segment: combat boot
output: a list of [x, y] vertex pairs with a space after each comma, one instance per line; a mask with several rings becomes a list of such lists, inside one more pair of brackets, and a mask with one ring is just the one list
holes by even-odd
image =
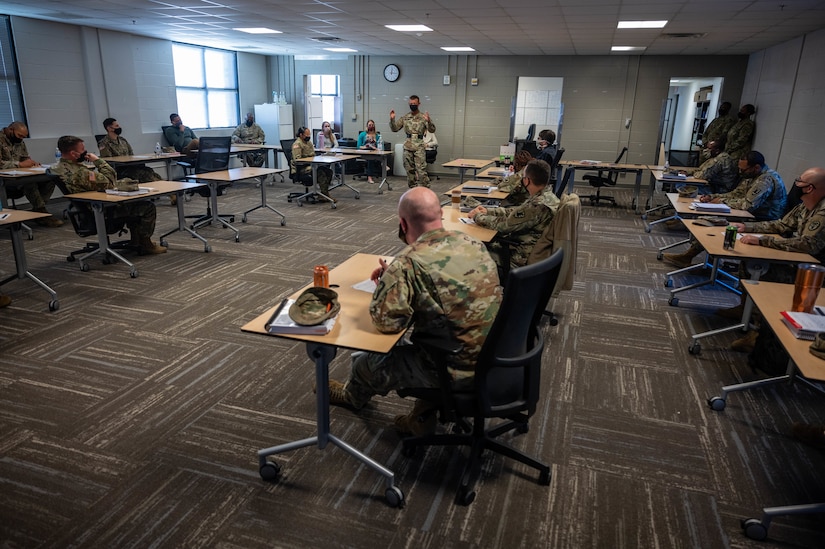
[[755, 346], [758, 335], [758, 330], [751, 330], [742, 337], [734, 341], [731, 345], [731, 350], [744, 353], [751, 353]]
[[140, 252], [144, 254], [154, 255], [155, 254], [161, 254], [166, 252], [167, 248], [151, 241], [150, 237], [140, 237]]
[[666, 253], [662, 255], [663, 260], [668, 263], [681, 269], [682, 268], [688, 267], [692, 264], [691, 261], [696, 254], [689, 250], [680, 254]]
[[394, 426], [401, 436], [421, 436], [435, 433], [437, 422], [438, 406], [431, 402], [421, 399], [417, 399], [412, 411], [405, 415], [399, 415], [394, 418]]
[[[328, 385], [330, 405], [344, 406], [354, 410], [360, 409], [360, 407], [355, 405], [350, 397], [349, 393], [346, 389], [344, 384], [336, 380], [329, 380]], [[313, 392], [315, 392], [315, 387], [313, 387]]]
[[53, 216], [44, 207], [32, 210], [39, 213], [44, 213], [49, 214], [49, 217], [38, 218], [33, 221], [38, 225], [45, 227], [59, 227], [63, 225], [63, 221], [58, 219]]

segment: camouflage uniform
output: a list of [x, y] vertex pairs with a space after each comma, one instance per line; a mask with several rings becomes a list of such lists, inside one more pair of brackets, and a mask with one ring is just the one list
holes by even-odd
[[710, 142], [722, 139], [726, 139], [728, 133], [732, 126], [736, 123], [735, 119], [729, 116], [719, 116], [709, 123], [701, 137], [701, 140], [704, 147], [699, 155], [702, 162], [707, 161], [710, 157], [710, 153], [706, 147]]
[[[237, 127], [232, 135], [232, 142], [246, 144], [263, 144], [265, 141], [265, 132], [256, 122], [249, 126], [244, 122]], [[264, 165], [266, 152], [256, 151], [246, 153], [242, 155], [244, 161], [247, 166], [260, 167]]]
[[737, 121], [728, 132], [725, 147], [725, 152], [729, 153], [737, 162], [744, 154], [750, 152], [755, 128], [755, 123], [748, 118]]
[[[108, 134], [97, 143], [101, 157], [125, 156], [134, 156], [133, 149], [126, 139], [119, 136], [113, 140]], [[135, 165], [131, 164], [117, 168], [118, 177], [123, 178], [130, 178], [138, 181], [142, 183], [160, 180], [163, 179], [154, 170], [142, 164]]]
[[[89, 191], [102, 191], [115, 188], [117, 177], [115, 170], [104, 160], [100, 158], [94, 162], [95, 169], [91, 169], [83, 164], [71, 162], [62, 157], [59, 163], [50, 168], [51, 173], [61, 178], [70, 193], [77, 193]], [[117, 218], [139, 218], [137, 224], [129, 219], [127, 225], [134, 240], [151, 237], [154, 231], [156, 219], [156, 209], [154, 203], [148, 200], [121, 202], [107, 209], [107, 212]]]
[[[397, 333], [413, 325], [416, 332], [429, 333], [435, 337], [444, 337], [444, 326], [436, 321], [445, 318], [450, 334], [462, 344], [462, 350], [447, 365], [455, 382], [464, 385], [472, 379], [474, 365], [500, 305], [501, 291], [495, 265], [481, 242], [466, 234], [437, 228], [422, 235], [395, 258], [381, 278], [372, 298], [370, 314], [375, 327], [382, 333]], [[354, 407], [361, 408], [375, 394], [386, 395], [389, 391], [407, 387], [439, 387], [439, 379], [432, 360], [419, 346], [398, 344], [389, 354], [357, 353], [353, 357], [352, 371], [344, 387]]]
[[723, 152], [709, 159], [702, 164], [692, 175], [696, 178], [707, 180], [709, 187], [702, 185], [699, 186], [699, 194], [724, 193], [728, 192], [734, 189], [739, 179], [738, 164], [738, 159], [735, 159], [727, 153]]
[[410, 188], [420, 185], [430, 187], [429, 177], [426, 170], [426, 153], [423, 139], [425, 132], [435, 133], [436, 127], [432, 122], [425, 119], [424, 114], [419, 111], [415, 113], [409, 112], [400, 117], [390, 120], [390, 127], [393, 132], [397, 132], [403, 127], [408, 139], [404, 142], [404, 152], [403, 163], [408, 179], [408, 184]]
[[755, 177], [742, 179], [739, 184], [734, 190], [727, 193], [709, 195], [713, 198], [720, 198], [721, 202], [735, 209], [741, 209], [749, 211], [758, 221], [773, 220], [780, 218], [785, 211], [787, 200], [787, 194], [784, 183], [777, 172], [764, 166], [761, 173]]
[[[22, 186], [23, 193], [34, 210], [44, 210], [46, 203], [53, 193], [55, 185], [49, 176], [39, 176], [26, 177], [23, 184], [18, 183], [14, 186]], [[19, 168], [19, 163], [31, 158], [24, 142], [13, 144], [4, 133], [0, 130], [0, 169]], [[19, 199], [12, 186], [10, 196]]]
[[[506, 207], [517, 206], [522, 204], [529, 198], [529, 194], [521, 182], [525, 171], [521, 171], [505, 177], [499, 177], [494, 180], [494, 184], [500, 191], [509, 193], [507, 197], [501, 201], [501, 206]], [[464, 199], [464, 205], [473, 208], [483, 204], [471, 196]]]
[[548, 224], [552, 221], [559, 204], [559, 200], [555, 195], [550, 187], [546, 186], [543, 190], [528, 198], [522, 205], [508, 208], [493, 208], [487, 209], [487, 213], [476, 215], [474, 220], [477, 225], [498, 231], [499, 235], [511, 242], [504, 242], [497, 239], [491, 242], [488, 246], [489, 251], [502, 273], [508, 271], [508, 266], [503, 264], [507, 250], [510, 257], [509, 266], [516, 267], [526, 265], [528, 259], [535, 244]]
[[[781, 250], [806, 253], [815, 257], [821, 262], [825, 262], [825, 219], [825, 198], [809, 211], [804, 204], [800, 203], [781, 219], [768, 221], [744, 223], [746, 232], [763, 233], [758, 245]], [[778, 239], [771, 235], [788, 235], [788, 238]]]
[[[306, 180], [311, 181], [311, 173], [312, 169], [309, 163], [296, 166], [295, 160], [300, 158], [315, 157], [315, 149], [311, 141], [305, 142], [300, 136], [294, 142], [292, 146], [292, 160], [290, 163], [290, 175], [293, 176], [297, 173], [296, 179]], [[319, 166], [317, 169], [317, 180], [320, 191], [323, 194], [329, 196], [329, 187], [332, 177], [332, 172], [328, 167]]]

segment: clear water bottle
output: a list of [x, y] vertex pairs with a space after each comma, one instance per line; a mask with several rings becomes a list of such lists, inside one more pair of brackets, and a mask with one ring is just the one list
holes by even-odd
[[162, 151], [161, 146], [159, 142], [156, 142], [155, 149], [154, 147], [155, 156], [158, 157], [161, 155]]
[[383, 140], [381, 134], [379, 133], [376, 138], [376, 149], [379, 151], [383, 151]]
[[55, 150], [55, 164], [59, 163], [60, 159], [61, 159], [62, 155], [58, 147]]
[[278, 94], [273, 89], [272, 94], [272, 103], [274, 104], [278, 104], [279, 100]]

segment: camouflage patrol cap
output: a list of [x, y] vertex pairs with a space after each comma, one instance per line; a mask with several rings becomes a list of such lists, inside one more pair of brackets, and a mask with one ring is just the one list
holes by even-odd
[[811, 354], [821, 359], [825, 359], [825, 333], [821, 332], [816, 334], [815, 338], [809, 349]]
[[698, 188], [695, 186], [686, 186], [678, 190], [679, 196], [685, 198], [693, 198], [697, 196], [698, 192]]
[[320, 324], [336, 315], [340, 310], [340, 305], [338, 301], [338, 294], [333, 290], [321, 287], [310, 287], [302, 293], [290, 307], [289, 312], [289, 317], [298, 324], [308, 326]]

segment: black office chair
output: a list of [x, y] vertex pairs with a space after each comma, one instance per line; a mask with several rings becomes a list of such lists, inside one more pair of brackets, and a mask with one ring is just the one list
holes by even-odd
[[[64, 212], [64, 216], [68, 218], [78, 236], [82, 238], [86, 238], [98, 235], [94, 213], [87, 203], [79, 202], [69, 199], [69, 206]], [[107, 236], [112, 235], [122, 236], [128, 232], [126, 227], [127, 223], [137, 225], [141, 219], [137, 217], [116, 217], [112, 214], [114, 207], [104, 210], [104, 216]], [[84, 261], [99, 249], [99, 242], [85, 242], [83, 248], [70, 252], [66, 259], [69, 263], [80, 260], [81, 271], [88, 271], [88, 265]], [[109, 247], [118, 250], [128, 250], [140, 253], [140, 245], [131, 240], [121, 240], [113, 243], [109, 238]], [[61, 178], [52, 175], [55, 184], [64, 196], [71, 193]], [[111, 260], [106, 256], [102, 256], [102, 262], [107, 265]]]
[[554, 189], [554, 192], [558, 198], [564, 193], [564, 189], [559, 186], [563, 180], [561, 173], [560, 162], [564, 154], [565, 150], [564, 148], [558, 148], [553, 160], [553, 165], [551, 169], [551, 183]]
[[525, 141], [533, 141], [535, 136], [536, 127], [535, 123], [529, 125], [527, 135], [525, 139]]
[[[198, 175], [216, 171], [228, 170], [229, 166], [229, 160], [231, 148], [231, 137], [203, 137], [199, 139], [199, 150], [193, 164], [191, 164], [192, 173], [184, 178], [185, 180], [198, 181]], [[207, 211], [202, 215], [194, 215], [185, 217], [195, 219], [191, 226], [193, 230], [211, 223], [212, 219], [212, 206], [210, 185], [194, 189], [193, 192], [207, 199]], [[216, 196], [222, 196], [231, 183], [217, 183], [216, 188]], [[234, 214], [218, 216], [230, 223], [234, 222]]]
[[[430, 149], [425, 150], [425, 159], [427, 165], [431, 165], [435, 162], [437, 155], [437, 145], [436, 148]], [[432, 179], [433, 177], [437, 180], [439, 180], [440, 176], [436, 174], [428, 174]]]
[[[602, 200], [610, 202], [614, 207], [616, 204], [616, 199], [611, 196], [604, 196], [600, 195], [602, 187], [614, 187], [617, 183], [619, 172], [614, 170], [607, 171], [601, 170], [594, 174], [587, 174], [583, 176], [584, 180], [589, 182], [590, 185], [596, 189], [596, 194], [588, 196], [591, 205], [596, 205]], [[614, 163], [619, 163], [627, 151], [627, 147], [624, 146]]]
[[[411, 458], [418, 446], [439, 445], [470, 446], [470, 454], [461, 479], [456, 498], [458, 504], [469, 505], [475, 498], [474, 485], [480, 474], [482, 453], [487, 450], [512, 458], [539, 471], [539, 484], [550, 484], [550, 467], [496, 438], [510, 431], [527, 432], [529, 419], [535, 412], [540, 393], [540, 375], [544, 342], [539, 327], [544, 308], [552, 292], [562, 264], [563, 251], [559, 250], [548, 258], [535, 264], [510, 270], [499, 312], [484, 343], [475, 366], [474, 389], [468, 392], [451, 390], [445, 357], [459, 351], [454, 341], [442, 339], [434, 340], [417, 332], [413, 336], [413, 342], [426, 348], [435, 359], [442, 381], [442, 389], [403, 389], [398, 393], [440, 403], [442, 418], [472, 418], [471, 432], [435, 434], [403, 439], [403, 454]], [[487, 419], [502, 419], [506, 421], [490, 429], [484, 429]]]
[[[290, 178], [294, 184], [299, 184], [304, 186], [304, 192], [293, 192], [289, 193], [287, 198], [288, 202], [292, 202], [293, 200], [297, 200], [300, 206], [302, 200], [309, 200], [315, 202], [316, 200], [312, 189], [313, 185], [311, 174], [307, 174], [303, 176], [299, 175], [296, 169], [296, 173], [290, 173]], [[293, 163], [292, 148], [293, 140], [281, 140], [281, 148], [286, 159], [287, 165], [291, 167]]]

